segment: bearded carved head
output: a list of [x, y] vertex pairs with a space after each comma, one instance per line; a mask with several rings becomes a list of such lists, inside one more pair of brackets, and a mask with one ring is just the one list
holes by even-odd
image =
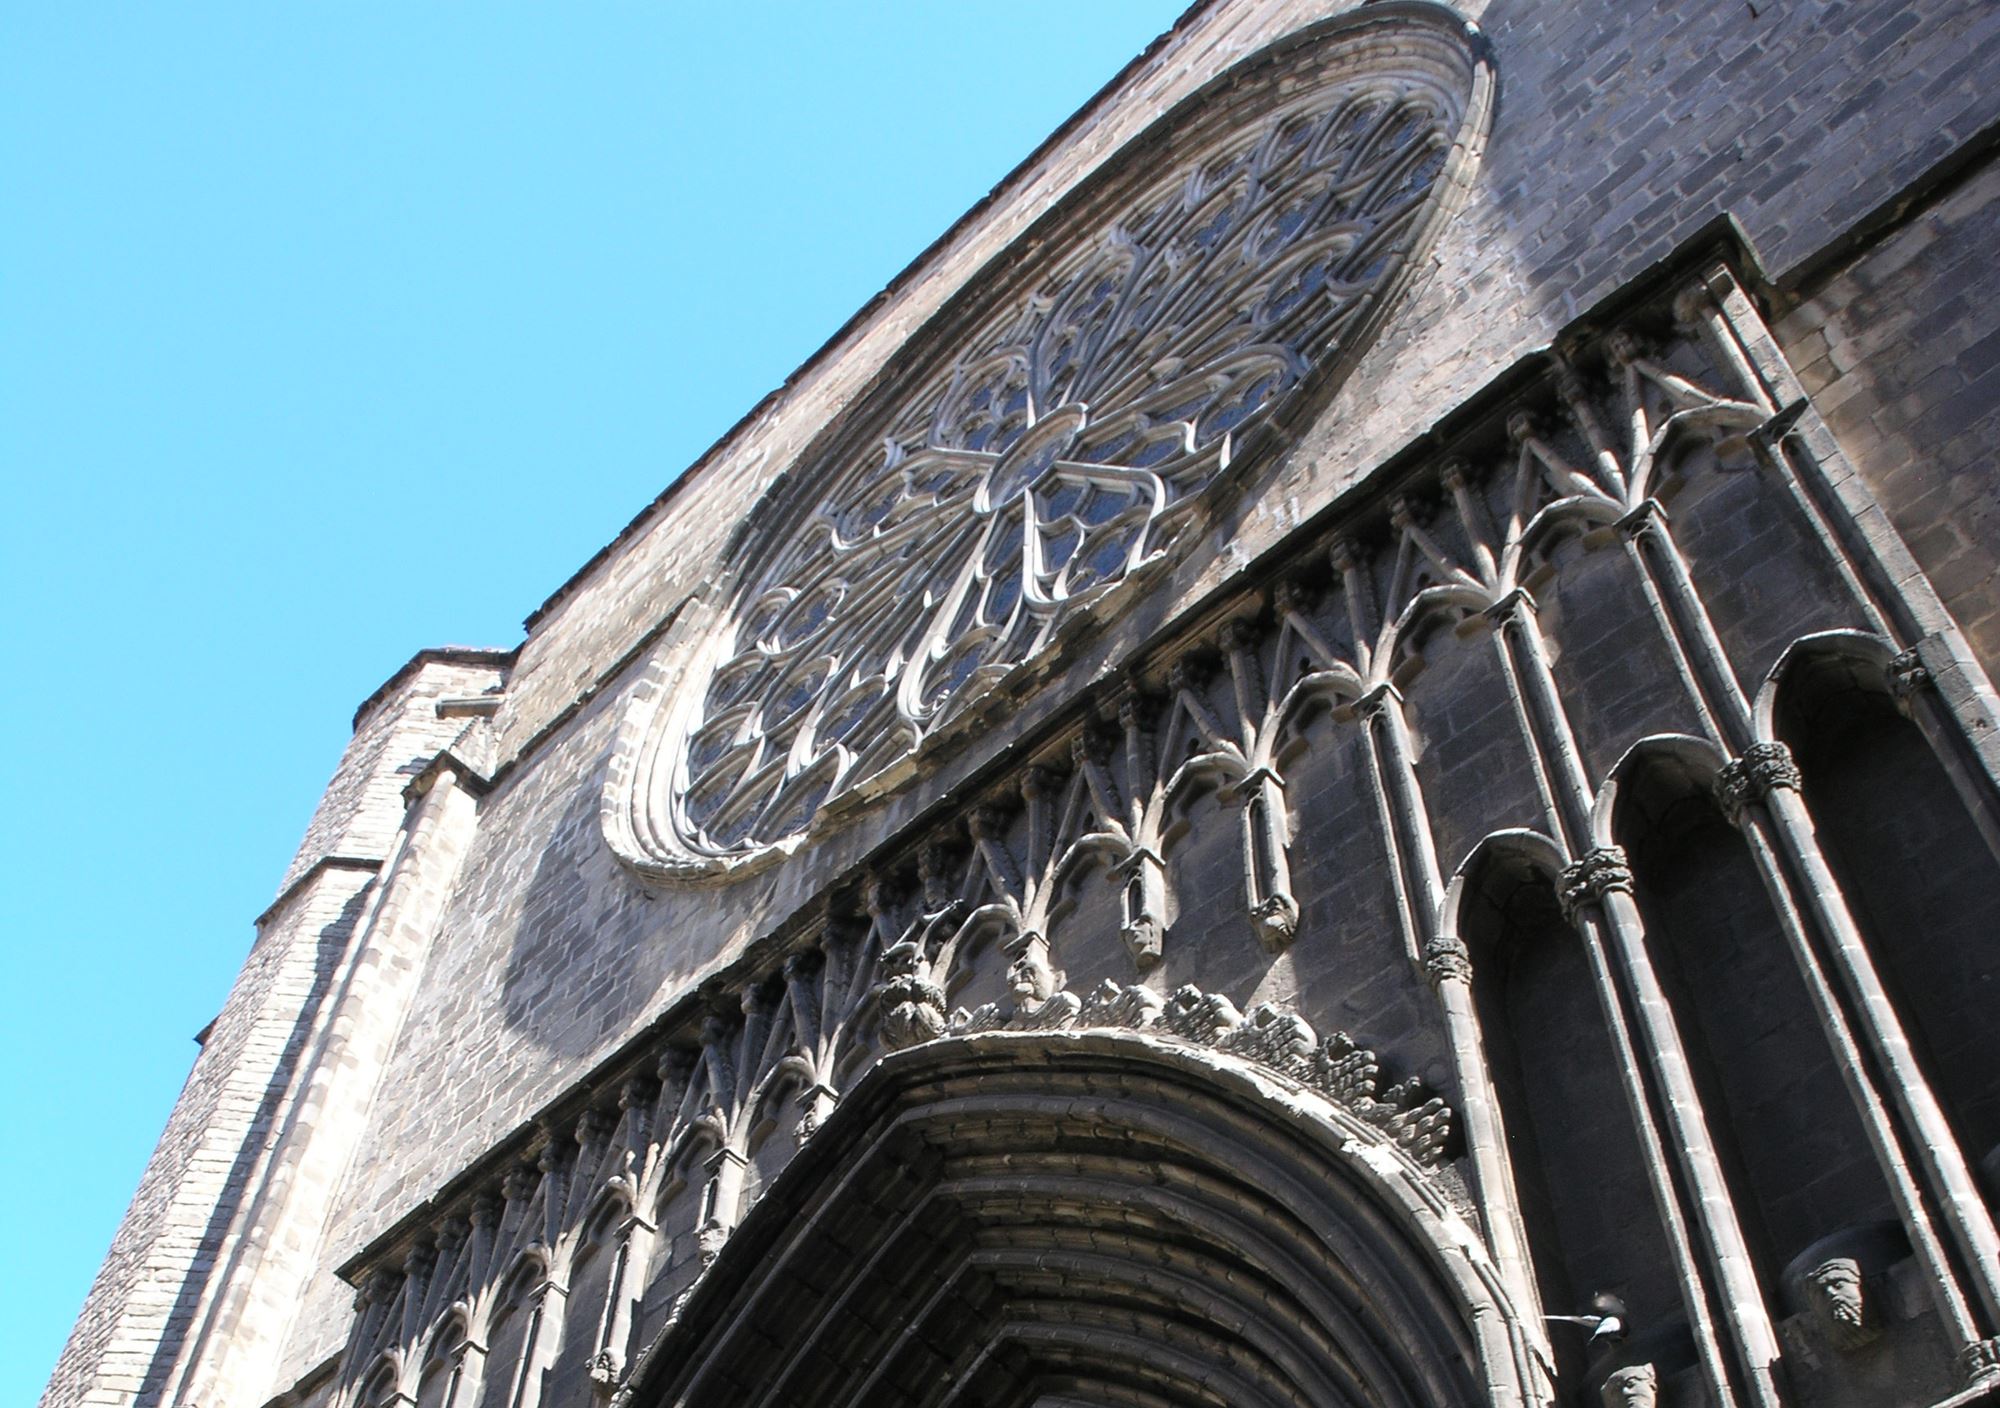
[[891, 946], [882, 956], [883, 979], [878, 992], [881, 1016], [880, 1027], [883, 1042], [893, 1050], [941, 1037], [946, 1029], [945, 994], [929, 977], [927, 961], [919, 944], [907, 942]]
[[1848, 1255], [1829, 1258], [1806, 1271], [1803, 1278], [1806, 1298], [1814, 1316], [1835, 1347], [1844, 1350], [1856, 1349], [1876, 1339], [1880, 1331], [1871, 1323], [1865, 1296], [1863, 1271], [1857, 1259]]

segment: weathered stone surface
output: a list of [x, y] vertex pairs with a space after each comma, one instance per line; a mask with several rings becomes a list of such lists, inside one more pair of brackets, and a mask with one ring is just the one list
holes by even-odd
[[[1995, 1362], [2000, 1250], [1973, 1172], [1999, 1143], [2000, 705], [1993, 693], [1996, 552], [1990, 126], [2000, 115], [2000, 12], [1988, 5], [1490, 4], [1464, 11], [1226, 0], [1200, 7], [538, 612], [518, 654], [427, 654], [372, 701], [155, 1157], [45, 1402], [255, 1407], [286, 1391], [314, 1404], [453, 1401], [567, 1408], [604, 1394], [721, 1402], [797, 1360], [782, 1402], [815, 1402], [880, 1370], [911, 1403], [956, 1401], [985, 1335], [1009, 1338], [979, 1401], [1030, 1403], [1054, 1374], [1089, 1401], [1091, 1337], [1153, 1336], [1173, 1393], [1339, 1395], [1274, 1349], [1253, 1284], [1276, 1316], [1331, 1325], [1249, 1235], [1281, 1205], [1329, 1236], [1364, 1203], [1226, 1179], [1230, 1140], [1253, 1139], [1265, 1170], [1294, 1168], [1274, 1129], [1310, 1131], [1329, 1178], [1374, 1188], [1386, 1265], [1452, 1265], [1458, 1288], [1364, 1283], [1441, 1309], [1425, 1343], [1478, 1364], [1493, 1402], [1623, 1400], [1872, 1407], [1940, 1400]], [[1303, 397], [1192, 506], [1176, 550], [1057, 637], [879, 783], [830, 802], [796, 851], [753, 873], [690, 886], [621, 857], [616, 828], [676, 800], [677, 778], [640, 772], [633, 720], [666, 703], [765, 567], [741, 523], [813, 501], [799, 457], [890, 365], [956, 355], [959, 324], [928, 319], [1061, 196], [1116, 167], [1159, 115], [1240, 61], [1330, 15], [1393, 56], [1400, 37], [1464, 45], [1474, 121], [1450, 175], [1463, 197], [1344, 382]], [[1260, 131], [1282, 91], [1249, 68], [1204, 93], [1209, 117]], [[1900, 1217], [1896, 1258], [1799, 1257]], [[1158, 1229], [1184, 1214], [1216, 1245], [1180, 1267]], [[1178, 1335], [1154, 1311], [1183, 1293], [1203, 1307]], [[852, 1356], [786, 1340], [808, 1322]], [[879, 1134], [892, 1104], [920, 1135]]]

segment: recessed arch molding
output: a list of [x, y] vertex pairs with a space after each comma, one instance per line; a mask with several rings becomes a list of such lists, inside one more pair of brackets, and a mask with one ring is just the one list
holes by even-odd
[[770, 1187], [640, 1361], [621, 1395], [621, 1408], [757, 1403], [1005, 1408], [1039, 1405], [1428, 1405], [1535, 1402], [1537, 1372], [1523, 1328], [1452, 1186], [1405, 1157], [1380, 1131], [1311, 1092], [1228, 1055], [1132, 1032], [987, 1032], [929, 1043], [884, 1057]]

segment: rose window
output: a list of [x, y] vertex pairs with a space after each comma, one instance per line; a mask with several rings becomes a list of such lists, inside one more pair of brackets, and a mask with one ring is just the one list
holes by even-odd
[[963, 317], [950, 361], [879, 386], [794, 479], [810, 486], [734, 598], [737, 604], [649, 741], [635, 829], [650, 868], [683, 874], [725, 871], [801, 839], [831, 802], [888, 773], [989, 685], [1034, 656], [1066, 622], [1166, 552], [1206, 488], [1227, 472], [1245, 441], [1314, 371], [1358, 352], [1418, 238], [1464, 116], [1464, 85], [1407, 58], [1390, 70], [1337, 62], [1287, 91], [1253, 127], [1191, 135], [1162, 124], [1108, 214], [1100, 197], [1089, 213], [995, 262], [1003, 288]]

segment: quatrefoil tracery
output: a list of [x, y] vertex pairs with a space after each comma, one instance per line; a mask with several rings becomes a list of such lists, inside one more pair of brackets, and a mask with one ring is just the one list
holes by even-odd
[[642, 845], [649, 862], [672, 873], [718, 873], [787, 847], [805, 833], [829, 801], [884, 773], [992, 682], [1037, 654], [1070, 616], [1166, 552], [1204, 490], [1228, 469], [1240, 443], [1321, 365], [1357, 350], [1419, 234], [1465, 108], [1463, 89], [1419, 65], [1390, 72], [1351, 63], [1321, 84], [1302, 84], [1253, 129], [1217, 134], [1102, 218], [1055, 244], [1071, 250], [1027, 295], [991, 295], [952, 365], [915, 381], [886, 414], [864, 410], [802, 476], [813, 497], [736, 598], [739, 604], [661, 724], [639, 777]]

